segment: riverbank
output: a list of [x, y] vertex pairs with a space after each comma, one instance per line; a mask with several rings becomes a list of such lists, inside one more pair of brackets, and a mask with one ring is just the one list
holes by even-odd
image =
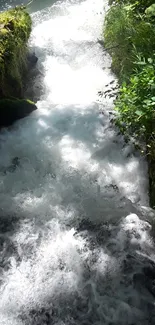
[[28, 48], [27, 44], [30, 36], [32, 25], [31, 17], [30, 16], [25, 9], [25, 7], [20, 6], [0, 13], [0, 122], [0, 126], [8, 125], [13, 122], [19, 118], [23, 117], [27, 114], [37, 108], [36, 107], [35, 104], [28, 101], [26, 99], [22, 100], [24, 96], [24, 84], [25, 76], [28, 71], [29, 62], [28, 57]]
[[155, 161], [155, 133], [154, 129], [155, 113], [155, 57], [154, 53], [155, 49], [155, 27], [154, 23], [155, 15], [155, 7], [152, 0], [144, 1], [118, 0], [109, 2], [111, 6], [106, 16], [104, 30], [104, 37], [105, 47], [110, 49], [109, 52], [112, 58], [112, 69], [118, 78], [120, 86], [117, 99], [115, 102], [115, 107], [117, 112], [115, 121], [123, 134], [132, 137], [133, 141], [139, 148], [142, 154], [147, 156], [149, 169], [150, 199], [150, 206], [155, 207], [155, 175], [154, 171]]

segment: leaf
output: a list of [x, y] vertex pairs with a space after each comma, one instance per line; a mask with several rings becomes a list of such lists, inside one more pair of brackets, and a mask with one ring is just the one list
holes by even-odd
[[151, 100], [147, 99], [143, 101], [144, 103], [148, 105], [151, 104]]
[[140, 61], [135, 63], [138, 65], [146, 65], [146, 62], [144, 61]]
[[139, 110], [138, 109], [135, 113], [136, 115], [141, 116], [142, 116], [143, 112]]
[[152, 5], [148, 7], [145, 11], [146, 15], [151, 16], [155, 16], [155, 4], [152, 4]]
[[148, 58], [148, 61], [151, 65], [153, 63], [153, 59], [152, 58]]

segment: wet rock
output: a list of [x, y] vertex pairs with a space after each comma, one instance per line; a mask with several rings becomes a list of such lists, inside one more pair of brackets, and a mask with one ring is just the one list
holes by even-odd
[[150, 267], [144, 267], [143, 270], [145, 275], [149, 278], [153, 280], [155, 280], [155, 265], [154, 267], [148, 266]]
[[15, 216], [2, 216], [1, 214], [0, 219], [0, 233], [4, 233], [3, 234], [7, 232], [12, 231], [14, 229], [18, 226], [19, 226], [19, 217]]
[[142, 273], [137, 273], [133, 275], [133, 283], [135, 288], [138, 288], [144, 285], [145, 285], [146, 278], [144, 274]]
[[122, 267], [125, 273], [126, 272], [130, 272], [133, 268], [133, 266], [131, 262], [127, 259], [125, 259], [122, 263]]
[[147, 288], [151, 294], [155, 297], [155, 281], [148, 281], [146, 285]]
[[[150, 206], [154, 209], [155, 207], [155, 159], [153, 159], [153, 156], [149, 155], [147, 155], [148, 164], [149, 174], [149, 190]], [[153, 147], [153, 145], [151, 146]], [[151, 149], [153, 150], [153, 148]]]
[[97, 43], [98, 43], [102, 46], [104, 46], [105, 45], [103, 40], [101, 39], [97, 39]]
[[98, 96], [102, 97], [103, 95], [103, 91], [98, 91]]
[[32, 69], [36, 64], [38, 60], [37, 55], [36, 57], [35, 52], [31, 53], [28, 53], [27, 56], [28, 65], [28, 69]]
[[37, 109], [37, 107], [34, 102], [31, 101], [26, 99], [1, 99], [0, 102], [0, 127], [8, 126], [12, 124], [17, 120], [25, 117], [33, 111]]
[[149, 267], [144, 267], [143, 270], [146, 278], [145, 285], [146, 283], [146, 287], [153, 296], [155, 296], [155, 267], [147, 266]]
[[[137, 273], [133, 275], [133, 279], [134, 287], [139, 290], [140, 288], [140, 291], [142, 287], [147, 289], [154, 297], [155, 295], [155, 283], [154, 272], [153, 274], [151, 269], [151, 272], [149, 268], [148, 267], [147, 271], [145, 267], [144, 272], [146, 273], [144, 274], [140, 273]], [[147, 273], [147, 275], [144, 275], [146, 274]]]
[[116, 80], [112, 80], [109, 84], [113, 84], [115, 81]]

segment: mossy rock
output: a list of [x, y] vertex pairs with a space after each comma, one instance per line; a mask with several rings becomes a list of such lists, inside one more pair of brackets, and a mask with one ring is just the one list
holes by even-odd
[[32, 23], [30, 15], [26, 11], [23, 7], [14, 7], [16, 8], [6, 11], [0, 13], [0, 98], [13, 96], [21, 98], [23, 97], [23, 80], [27, 67], [27, 44], [31, 31], [31, 27]]
[[1, 99], [0, 102], [0, 126], [2, 127], [11, 125], [14, 122], [19, 119], [23, 118], [29, 114], [33, 111], [37, 109], [37, 107], [34, 102], [31, 101], [26, 99]]

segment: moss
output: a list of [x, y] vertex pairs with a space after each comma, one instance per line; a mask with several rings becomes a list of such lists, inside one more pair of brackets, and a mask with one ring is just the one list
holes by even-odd
[[3, 98], [5, 99], [0, 99], [0, 126], [6, 126], [10, 125], [17, 120], [26, 116], [32, 112], [32, 111], [37, 109], [35, 103], [27, 99], [19, 99], [13, 98], [7, 99]]
[[0, 97], [6, 97], [11, 96], [22, 97], [22, 85], [23, 75], [26, 69], [27, 63], [27, 42], [29, 38], [31, 31], [31, 26], [32, 24], [30, 16], [25, 10], [24, 7], [16, 7], [16, 8], [6, 11], [0, 13]]

